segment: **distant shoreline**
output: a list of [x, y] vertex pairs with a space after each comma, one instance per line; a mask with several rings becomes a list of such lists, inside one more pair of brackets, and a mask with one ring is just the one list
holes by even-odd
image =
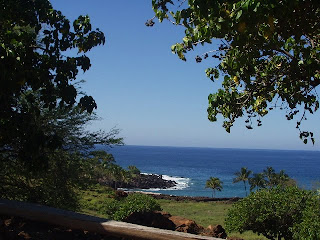
[[171, 195], [159, 193], [150, 192], [140, 191], [136, 191], [132, 190], [134, 191], [124, 191], [129, 194], [132, 193], [140, 193], [152, 196], [153, 197], [156, 199], [172, 200], [177, 201], [186, 201], [205, 202], [218, 202], [233, 203], [238, 201], [243, 198], [238, 197], [220, 198], [203, 197], [199, 196], [181, 196]]

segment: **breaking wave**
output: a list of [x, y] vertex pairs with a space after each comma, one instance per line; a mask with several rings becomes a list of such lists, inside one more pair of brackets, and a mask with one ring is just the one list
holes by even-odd
[[[169, 190], [182, 190], [189, 187], [190, 185], [190, 178], [187, 178], [175, 176], [162, 175], [162, 177], [164, 180], [168, 180], [175, 181], [177, 183], [176, 186], [169, 188], [166, 189], [158, 188], [143, 189], [143, 190], [150, 191], [164, 191]], [[143, 174], [147, 175], [151, 175], [153, 174], [145, 173], [140, 173]]]

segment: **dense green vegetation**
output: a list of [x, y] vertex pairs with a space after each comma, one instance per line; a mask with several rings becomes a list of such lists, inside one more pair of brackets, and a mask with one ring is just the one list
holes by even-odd
[[233, 231], [242, 232], [250, 230], [256, 233], [264, 235], [267, 239], [318, 239], [320, 236], [319, 224], [320, 216], [320, 200], [318, 195], [314, 192], [300, 189], [297, 187], [283, 187], [279, 186], [269, 189], [263, 189], [251, 194], [247, 197], [235, 203], [229, 211], [226, 218], [226, 227], [228, 231]]
[[222, 125], [228, 133], [238, 118], [244, 117], [246, 127], [251, 130], [255, 125], [262, 126], [262, 116], [267, 115], [269, 111], [276, 109], [284, 110], [287, 119], [291, 120], [296, 116], [296, 126], [300, 137], [306, 144], [308, 140], [314, 141], [313, 133], [302, 129], [301, 124], [308, 114], [314, 114], [319, 109], [319, 97], [316, 90], [320, 83], [320, 2], [316, 0], [242, 0], [224, 1], [190, 0], [186, 1], [172, 0], [152, 0], [152, 7], [156, 15], [145, 24], [149, 26], [154, 26], [153, 18], [158, 18], [160, 22], [166, 20], [185, 29], [185, 35], [182, 40], [171, 47], [172, 52], [178, 55], [180, 59], [186, 61], [186, 54], [194, 50], [199, 50], [199, 45], [210, 45], [205, 49], [212, 49], [195, 57], [196, 62], [209, 61], [214, 57], [211, 68], [206, 69], [206, 75], [213, 81], [223, 75], [223, 80], [219, 89], [208, 97], [208, 120], [217, 121], [217, 117], [222, 116], [225, 120]]

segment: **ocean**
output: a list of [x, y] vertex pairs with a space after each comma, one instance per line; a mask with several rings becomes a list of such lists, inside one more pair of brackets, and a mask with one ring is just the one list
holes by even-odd
[[232, 183], [235, 172], [239, 171], [242, 167], [246, 167], [256, 173], [262, 172], [266, 167], [271, 166], [278, 172], [283, 169], [291, 178], [296, 180], [299, 186], [307, 189], [311, 189], [315, 186], [320, 187], [320, 151], [278, 150], [229, 149], [213, 148], [177, 147], [139, 146], [130, 146], [124, 146], [114, 147], [106, 150], [114, 155], [117, 164], [125, 168], [130, 165], [134, 165], [140, 169], [142, 173], [150, 173], [163, 175], [163, 178], [173, 180], [179, 184], [175, 187], [170, 189], [149, 189], [144, 191], [183, 196], [205, 196], [210, 197], [213, 190], [205, 188], [206, 180], [210, 177], [218, 177], [223, 183], [223, 190], [216, 193], [216, 197], [244, 197], [245, 194], [243, 182], [236, 183]]

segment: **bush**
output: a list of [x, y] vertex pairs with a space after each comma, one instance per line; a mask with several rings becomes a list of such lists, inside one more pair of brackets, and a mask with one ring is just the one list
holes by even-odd
[[[232, 207], [228, 212], [225, 222], [227, 231], [231, 232], [236, 231], [241, 233], [248, 230], [251, 230], [256, 233], [261, 234], [270, 239], [282, 238], [287, 239], [319, 239], [319, 221], [320, 217], [319, 204], [319, 198], [314, 192], [300, 189], [296, 187], [275, 187], [277, 188], [263, 189], [251, 194], [247, 197], [236, 203]], [[301, 234], [312, 237], [301, 238]], [[314, 207], [317, 207], [318, 211], [314, 211]]]
[[154, 211], [161, 210], [160, 204], [152, 197], [145, 194], [140, 194], [134, 193], [136, 194], [131, 194], [122, 202], [117, 210], [113, 215], [113, 219], [121, 221], [130, 215], [135, 212], [149, 212]]
[[304, 210], [302, 214], [301, 222], [298, 224], [294, 225], [293, 230], [292, 229], [294, 239], [320, 239], [320, 204], [319, 195], [318, 197], [314, 197], [310, 198], [307, 199], [306, 207]]

